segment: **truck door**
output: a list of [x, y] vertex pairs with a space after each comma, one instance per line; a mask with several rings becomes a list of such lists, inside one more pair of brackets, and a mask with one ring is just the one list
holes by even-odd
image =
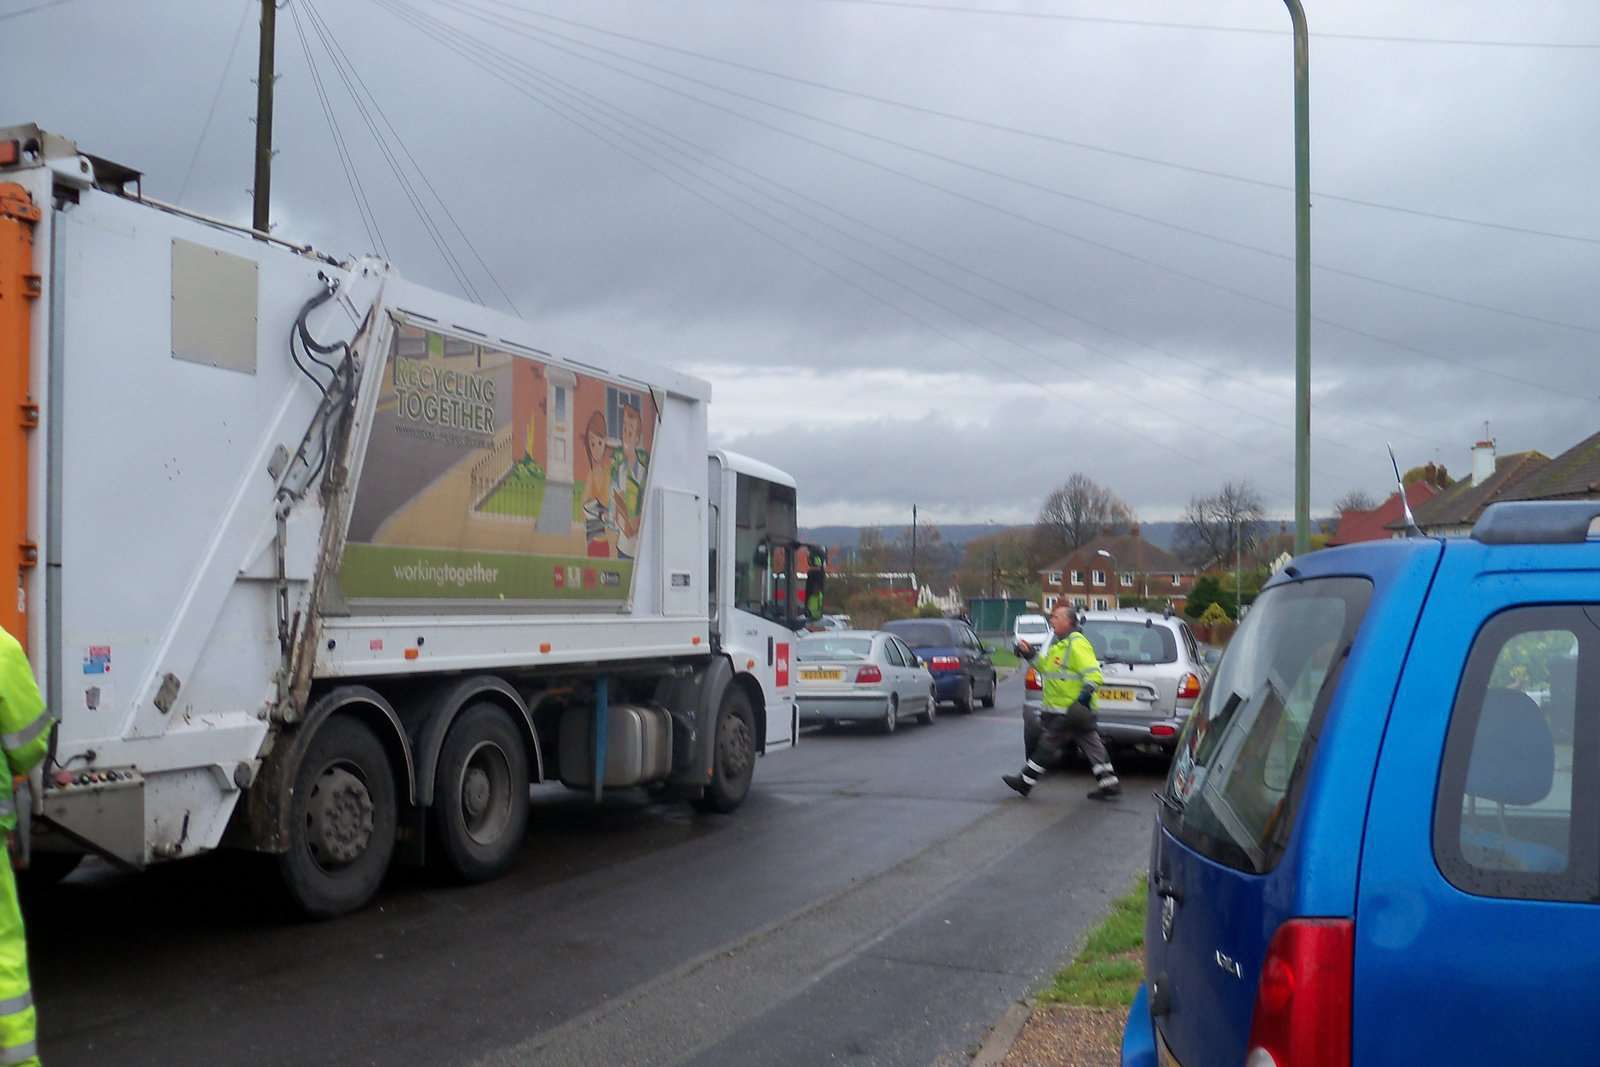
[[735, 668], [756, 678], [763, 689], [767, 726], [764, 742], [768, 752], [791, 743], [794, 733], [792, 652], [797, 636], [791, 622], [803, 615], [794, 568], [796, 535], [795, 488], [742, 473], [735, 474], [735, 499], [731, 517], [731, 537], [723, 542], [732, 546], [732, 608], [722, 638]]
[[[1529, 569], [1525, 549], [1464, 544], [1448, 548], [1399, 687], [1377, 770], [1362, 856], [1356, 935], [1352, 1062], [1571, 1063], [1578, 1050], [1600, 1043], [1600, 996], [1592, 980], [1594, 935], [1600, 920], [1600, 642], [1600, 578], [1592, 546], [1571, 546], [1572, 567], [1543, 573]], [[1570, 552], [1564, 546], [1540, 550], [1541, 558]]]

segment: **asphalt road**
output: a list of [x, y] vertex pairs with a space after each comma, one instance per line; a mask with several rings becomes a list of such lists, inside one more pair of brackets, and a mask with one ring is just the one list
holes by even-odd
[[258, 857], [221, 855], [132, 877], [87, 867], [30, 907], [31, 948], [45, 1062], [51, 1066], [232, 1064], [697, 1065], [947, 1065], [964, 1062], [1005, 1007], [1040, 980], [1145, 864], [1158, 764], [1127, 762], [1124, 798], [1113, 805], [1088, 801], [1085, 769], [1051, 777], [1024, 802], [998, 781], [1020, 762], [1020, 680], [1011, 679], [994, 711], [905, 726], [888, 738], [860, 732], [805, 735], [799, 748], [761, 761], [752, 795], [733, 817], [696, 816], [684, 806], [623, 795], [598, 807], [559, 787], [537, 790], [533, 830], [518, 866], [504, 879], [481, 887], [445, 887], [419, 871], [399, 874], [366, 912], [324, 924], [298, 922], [284, 912], [270, 866]]

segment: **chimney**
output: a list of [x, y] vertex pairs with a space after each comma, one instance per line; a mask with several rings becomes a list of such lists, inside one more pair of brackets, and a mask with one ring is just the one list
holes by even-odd
[[1496, 463], [1495, 441], [1491, 438], [1477, 441], [1472, 450], [1472, 483], [1474, 487], [1481, 486], [1495, 473]]

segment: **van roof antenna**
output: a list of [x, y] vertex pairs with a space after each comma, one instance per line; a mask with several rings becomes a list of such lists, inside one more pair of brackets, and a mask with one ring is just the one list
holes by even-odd
[[1403, 516], [1406, 524], [1406, 533], [1408, 537], [1414, 535], [1422, 536], [1423, 532], [1416, 521], [1408, 500], [1405, 487], [1392, 444], [1387, 445], [1396, 481], [1397, 489], [1403, 512]]

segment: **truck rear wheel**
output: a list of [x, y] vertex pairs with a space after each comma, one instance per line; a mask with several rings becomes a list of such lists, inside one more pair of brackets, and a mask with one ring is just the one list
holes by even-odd
[[530, 812], [528, 760], [522, 736], [502, 708], [488, 703], [477, 703], [462, 711], [451, 726], [439, 756], [430, 824], [443, 866], [456, 877], [466, 882], [481, 882], [500, 876], [510, 867], [523, 843]]
[[719, 813], [731, 813], [742, 803], [751, 785], [756, 754], [756, 741], [753, 711], [747, 694], [736, 685], [730, 685], [724, 696], [717, 720], [712, 778], [701, 797], [693, 802], [698, 810]]
[[293, 901], [310, 918], [328, 918], [361, 908], [373, 897], [381, 885], [395, 847], [398, 818], [398, 804], [394, 772], [385, 749], [371, 729], [353, 717], [338, 715], [325, 722], [313, 737], [296, 773], [289, 818], [289, 848], [278, 860], [281, 875]]

